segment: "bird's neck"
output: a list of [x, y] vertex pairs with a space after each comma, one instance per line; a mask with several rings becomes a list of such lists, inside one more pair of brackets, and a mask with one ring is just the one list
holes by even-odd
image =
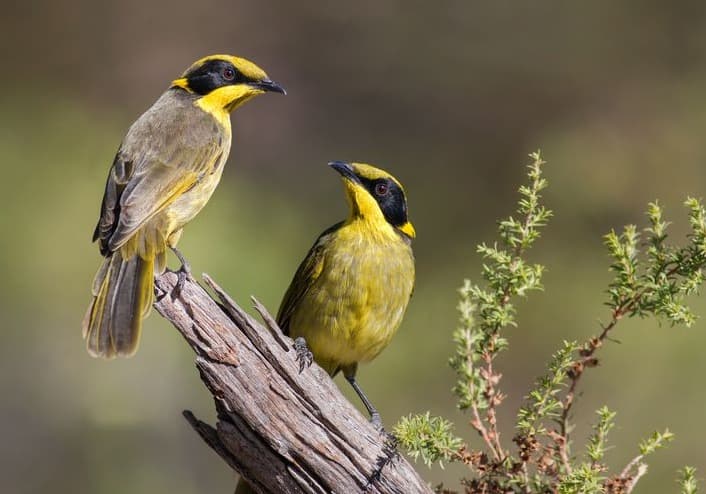
[[372, 236], [389, 239], [403, 236], [411, 240], [415, 236], [413, 227], [410, 222], [406, 222], [398, 228], [388, 222], [377, 203], [370, 195], [359, 187], [355, 186], [348, 189], [347, 197], [350, 208], [350, 212], [346, 224], [358, 229], [364, 234], [368, 234]]
[[195, 104], [203, 110], [213, 116], [220, 125], [230, 133], [231, 127], [230, 111], [225, 108], [214, 105], [210, 102], [205, 100], [205, 96], [196, 100]]
[[256, 95], [251, 88], [241, 85], [225, 86], [214, 90], [196, 100], [195, 104], [204, 111], [212, 115], [222, 125], [230, 130], [230, 113]]
[[368, 238], [374, 240], [376, 239], [382, 242], [387, 242], [398, 239], [400, 235], [393, 226], [388, 223], [382, 215], [372, 214], [369, 215], [363, 214], [359, 211], [353, 211], [345, 223], [346, 226], [355, 231], [362, 237]]

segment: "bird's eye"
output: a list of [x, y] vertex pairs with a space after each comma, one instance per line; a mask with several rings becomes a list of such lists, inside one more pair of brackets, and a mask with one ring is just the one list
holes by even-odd
[[222, 73], [224, 78], [227, 80], [233, 80], [235, 76], [235, 72], [233, 68], [228, 67], [224, 69]]
[[375, 193], [376, 195], [381, 197], [385, 196], [389, 192], [389, 188], [387, 184], [383, 182], [380, 182], [375, 185]]

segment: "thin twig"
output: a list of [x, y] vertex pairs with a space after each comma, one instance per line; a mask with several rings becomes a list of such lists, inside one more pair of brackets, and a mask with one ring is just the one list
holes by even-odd
[[[483, 353], [484, 371], [486, 384], [485, 395], [488, 402], [485, 420], [487, 427], [483, 424], [475, 402], [472, 406], [476, 424], [474, 427], [481, 435], [498, 462], [505, 459], [506, 453], [500, 441], [500, 435], [497, 424], [496, 406], [502, 402], [504, 396], [496, 389], [502, 374], [495, 375], [493, 368], [493, 361], [495, 356], [500, 327], [496, 326], [492, 330], [490, 337], [489, 350]], [[521, 241], [513, 245], [512, 254], [511, 271], [515, 270], [525, 250]], [[504, 307], [510, 302], [510, 286], [504, 286], [499, 302], [500, 307]], [[523, 223], [523, 232], [528, 232], [531, 224], [534, 220], [534, 215], [530, 212], [525, 217]], [[469, 365], [472, 369], [473, 363], [469, 357]]]
[[632, 470], [641, 463], [645, 456], [641, 454], [632, 459], [620, 473], [620, 478], [627, 478]]
[[[488, 447], [495, 461], [501, 460], [499, 451], [496, 451], [494, 442], [490, 436], [480, 415], [479, 409], [475, 400], [472, 400], [471, 409], [473, 417], [470, 424], [480, 435]], [[471, 336], [466, 338], [467, 343], [466, 356], [466, 362], [467, 370], [469, 375], [473, 375], [473, 368], [472, 351], [470, 347]], [[470, 389], [470, 395], [475, 396], [475, 387], [474, 380], [470, 379], [469, 385]]]
[[[494, 443], [494, 446], [501, 460], [505, 458], [505, 453], [501, 445], [499, 438], [499, 433], [497, 429], [497, 421], [495, 409], [496, 401], [501, 401], [502, 397], [495, 389], [494, 382], [496, 378], [493, 372], [492, 356], [487, 354], [486, 367], [488, 374], [486, 393], [487, 393], [489, 405], [486, 413], [487, 421], [490, 426], [490, 436]], [[498, 374], [497, 379], [499, 380], [501, 376]]]
[[[645, 295], [647, 288], [644, 288], [632, 297], [622, 302], [613, 310], [611, 321], [606, 325], [602, 327], [602, 331], [598, 337], [591, 338], [585, 343], [580, 352], [582, 358], [577, 361], [570, 375], [570, 384], [562, 404], [562, 413], [560, 421], [561, 427], [561, 434], [565, 440], [559, 445], [562, 460], [566, 457], [568, 463], [569, 427], [569, 415], [574, 402], [575, 394], [579, 381], [584, 372], [587, 367], [595, 365], [594, 353], [601, 347], [611, 331], [624, 316], [630, 314]], [[668, 278], [677, 272], [680, 266], [676, 265], [666, 273], [666, 277]]]
[[635, 475], [630, 478], [626, 483], [626, 494], [628, 494], [632, 492], [634, 488], [637, 484], [641, 477], [647, 473], [648, 467], [647, 463], [641, 463], [637, 465], [637, 469]]

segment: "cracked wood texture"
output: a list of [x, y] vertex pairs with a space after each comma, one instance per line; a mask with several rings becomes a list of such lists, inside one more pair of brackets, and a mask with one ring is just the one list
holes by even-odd
[[255, 306], [265, 322], [264, 326], [246, 313], [205, 274], [203, 278], [216, 294], [217, 302], [198, 284], [188, 277], [179, 294], [175, 290], [177, 275], [167, 272], [155, 280], [156, 310], [176, 327], [196, 353], [196, 365], [203, 381], [214, 397], [219, 420], [214, 427], [203, 422], [187, 411], [185, 417], [207, 444], [233, 468], [248, 480], [254, 490], [260, 493], [332, 493], [345, 494], [364, 493], [431, 494], [431, 490], [414, 469], [396, 450], [390, 437], [376, 430], [362, 414], [347, 401], [327, 374], [315, 364], [300, 373], [291, 339], [283, 335], [267, 311], [254, 300]]

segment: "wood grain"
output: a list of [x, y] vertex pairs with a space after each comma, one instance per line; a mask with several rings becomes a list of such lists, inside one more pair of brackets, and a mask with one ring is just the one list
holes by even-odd
[[196, 365], [202, 380], [213, 396], [218, 416], [216, 427], [203, 423], [187, 411], [185, 417], [207, 444], [235, 470], [247, 479], [255, 491], [262, 493], [388, 493], [409, 494], [433, 492], [410, 465], [396, 450], [392, 437], [376, 430], [362, 414], [348, 402], [324, 370], [314, 364], [300, 373], [291, 339], [283, 335], [265, 308], [255, 301], [255, 305], [266, 324], [262, 324], [246, 313], [208, 276], [204, 275], [205, 283], [215, 292], [215, 299], [192, 279], [187, 279], [180, 293], [174, 292], [178, 276], [168, 271], [155, 281], [157, 295], [156, 310], [174, 325], [196, 353]]

